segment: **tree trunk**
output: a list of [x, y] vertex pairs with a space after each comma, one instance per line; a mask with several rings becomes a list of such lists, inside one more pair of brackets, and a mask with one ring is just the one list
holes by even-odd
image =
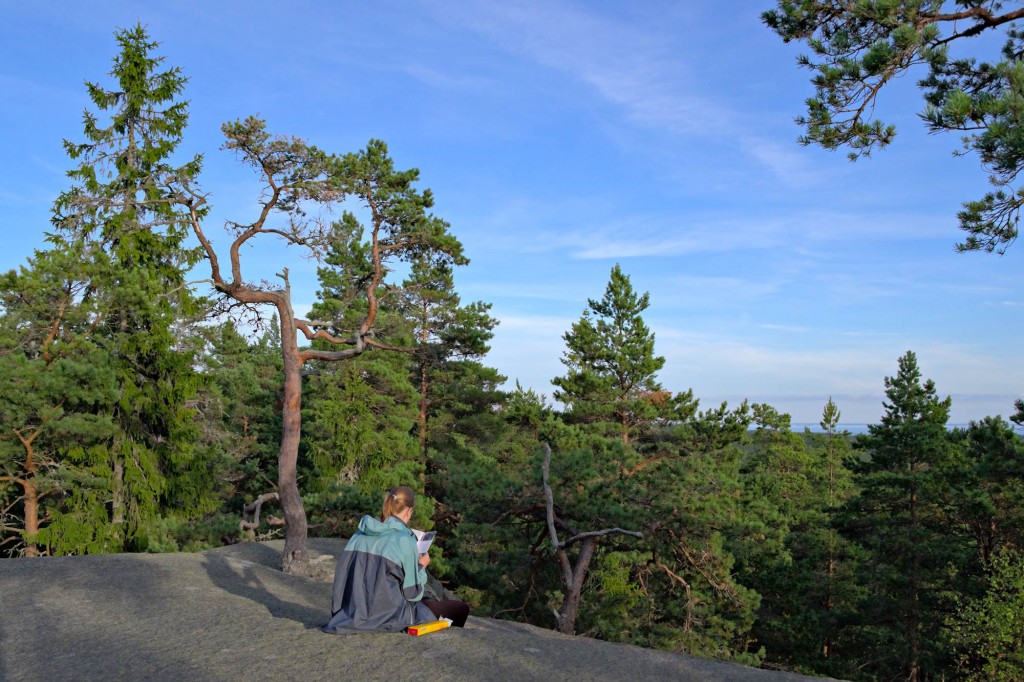
[[[575, 622], [578, 616], [581, 599], [582, 589], [596, 545], [595, 541], [591, 537], [582, 541], [579, 555], [571, 571], [572, 581], [563, 585], [565, 593], [559, 616], [559, 631], [565, 634], [575, 635]], [[565, 550], [560, 550], [563, 554]], [[569, 561], [566, 556], [565, 561]]]
[[[428, 370], [426, 360], [421, 357], [419, 366], [420, 372], [420, 395], [418, 419], [421, 459], [425, 468], [427, 463], [427, 422], [428, 400]], [[420, 322], [420, 343], [425, 347], [429, 339], [429, 304], [424, 300], [420, 311], [421, 315]]]
[[38, 468], [34, 455], [33, 442], [40, 431], [36, 430], [31, 436], [24, 438], [21, 432], [16, 432], [18, 437], [25, 449], [25, 475], [21, 482], [24, 496], [24, 523], [26, 547], [25, 552], [26, 557], [38, 557], [38, 550], [36, 539], [39, 529], [39, 519], [38, 515], [39, 503], [39, 497], [38, 488], [34, 480], [38, 473]]
[[278, 491], [285, 523], [285, 543], [282, 571], [294, 575], [304, 575], [308, 572], [307, 529], [307, 520], [297, 483], [297, 460], [301, 434], [301, 371], [294, 318], [289, 303], [278, 304], [281, 321], [281, 339], [285, 380], [284, 385], [282, 415], [283, 428], [278, 465]]
[[118, 452], [119, 444], [115, 442], [113, 446], [114, 460], [112, 464], [112, 484], [111, 521], [114, 527], [114, 535], [118, 542], [123, 542], [124, 535], [123, 530], [125, 519], [124, 490], [124, 467]]
[[[920, 663], [920, 649], [919, 634], [920, 624], [919, 601], [920, 577], [919, 573], [920, 555], [919, 549], [915, 546], [912, 550], [910, 584], [910, 601], [908, 630], [909, 638], [909, 682], [918, 682], [921, 676]], [[917, 504], [917, 488], [915, 478], [915, 467], [911, 464], [910, 505], [911, 528], [916, 532], [919, 526]]]
[[419, 430], [420, 452], [422, 461], [426, 466], [427, 458], [427, 422], [428, 400], [428, 383], [426, 363], [422, 363], [420, 367], [420, 395], [418, 421]]
[[26, 542], [25, 557], [35, 557], [39, 555], [36, 539], [39, 529], [38, 507], [39, 503], [39, 498], [38, 491], [34, 483], [30, 479], [26, 479], [24, 489], [24, 521]]

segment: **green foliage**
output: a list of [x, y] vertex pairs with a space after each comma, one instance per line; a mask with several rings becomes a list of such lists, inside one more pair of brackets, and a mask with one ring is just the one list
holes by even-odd
[[73, 555], [115, 552], [123, 550], [123, 542], [119, 534], [119, 528], [110, 521], [107, 503], [110, 491], [103, 487], [105, 471], [97, 471], [98, 467], [92, 467], [76, 473], [76, 478], [83, 479], [92, 478], [88, 485], [82, 485], [82, 479], [69, 489], [52, 521], [38, 533], [37, 542], [49, 555]]
[[242, 540], [237, 517], [213, 514], [203, 518], [187, 520], [173, 517], [163, 517], [157, 520], [145, 538], [145, 543], [138, 549], [151, 553], [197, 552], [233, 543]]
[[281, 367], [280, 334], [275, 316], [270, 322], [270, 328], [257, 339], [251, 342], [242, 336], [230, 322], [209, 328], [207, 334], [209, 338], [208, 348], [203, 355], [203, 370], [208, 379], [202, 398], [201, 420], [203, 437], [200, 444], [210, 452], [209, 460], [220, 464], [217, 474], [217, 490], [229, 509], [239, 514], [243, 503], [275, 488], [278, 447], [281, 435]]
[[988, 586], [983, 596], [976, 599], [958, 599], [956, 615], [950, 617], [953, 644], [959, 652], [958, 667], [965, 680], [977, 681], [1010, 682], [1021, 679], [1024, 674], [1024, 554], [1017, 550], [1001, 549], [988, 562]]
[[948, 534], [952, 521], [948, 513], [948, 493], [944, 474], [954, 455], [946, 429], [951, 400], [938, 398], [932, 381], [922, 381], [915, 354], [909, 351], [899, 359], [899, 372], [885, 380], [887, 398], [881, 424], [869, 426], [869, 435], [860, 441], [870, 458], [856, 470], [860, 495], [849, 503], [849, 533], [869, 552], [869, 559], [862, 564], [864, 582], [872, 586], [873, 596], [862, 604], [863, 634], [873, 641], [862, 652], [868, 669], [887, 674], [899, 671], [911, 676], [932, 675], [948, 665], [947, 655], [940, 642], [942, 615], [950, 608], [949, 596], [954, 587], [952, 566], [962, 565], [967, 548], [961, 538]]
[[103, 503], [108, 497], [109, 485], [96, 470], [96, 460], [116, 429], [107, 408], [116, 402], [118, 390], [109, 353], [91, 342], [88, 331], [93, 309], [81, 299], [88, 286], [87, 268], [80, 263], [81, 249], [38, 251], [23, 268], [6, 273], [0, 280], [0, 299], [5, 314], [0, 319], [0, 371], [5, 378], [0, 389], [0, 502], [4, 511], [0, 544], [6, 552], [33, 555], [40, 552], [78, 553], [109, 550], [115, 546]]
[[[953, 438], [959, 441], [955, 459], [949, 465], [947, 477], [950, 486], [954, 513], [975, 547], [974, 555], [981, 562], [988, 562], [1000, 548], [1008, 546], [1019, 547], [1024, 546], [1024, 451], [1020, 439], [1008, 423], [997, 417], [988, 417], [978, 422], [972, 422], [967, 429], [954, 432]], [[982, 572], [979, 566], [974, 569], [975, 574]]]
[[[921, 115], [930, 132], [954, 132], [962, 134], [963, 153], [977, 153], [994, 189], [979, 199], [965, 202], [958, 216], [966, 237], [957, 249], [1003, 252], [1017, 238], [1020, 209], [1024, 202], [1024, 190], [1012, 186], [1024, 165], [1024, 137], [1019, 132], [1024, 109], [1024, 39], [1014, 23], [1020, 10], [1003, 10], [1003, 3], [978, 0], [959, 2], [952, 9], [940, 0], [864, 0], [845, 4], [822, 0], [797, 2], [778, 0], [776, 8], [762, 13], [764, 23], [786, 41], [803, 41], [812, 53], [799, 57], [798, 64], [813, 71], [814, 96], [807, 100], [807, 114], [796, 120], [806, 131], [799, 141], [832, 150], [847, 146], [852, 160], [889, 145], [896, 136], [895, 127], [872, 117], [881, 90], [919, 66], [928, 70], [919, 82], [926, 104]], [[951, 59], [951, 48], [995, 31], [1005, 31], [1006, 42], [999, 59], [989, 62], [971, 58]]]
[[384, 489], [380, 475], [401, 462], [417, 460], [416, 440], [412, 434], [415, 421], [417, 396], [408, 380], [404, 357], [396, 353], [371, 352], [339, 365], [325, 365], [317, 375], [309, 377], [306, 386], [306, 426], [304, 438], [305, 448], [314, 471], [313, 487], [338, 481], [359, 482], [362, 487]]
[[[50, 247], [0, 280], [0, 551], [6, 556], [120, 551], [192, 551], [239, 540], [238, 515], [244, 502], [277, 486], [286, 408], [285, 367], [303, 399], [295, 472], [314, 535], [348, 536], [364, 513], [377, 514], [382, 489], [411, 483], [420, 495], [412, 525], [440, 530], [430, 566], [481, 614], [553, 626], [566, 596], [557, 554], [549, 542], [541, 469], [544, 442], [553, 448], [550, 479], [560, 537], [611, 527], [641, 531], [644, 537], [602, 535], [584, 578], [576, 629], [603, 639], [851, 679], [925, 678], [1014, 679], [1020, 676], [1024, 525], [1024, 447], [1009, 423], [993, 417], [947, 433], [950, 399], [940, 399], [908, 352], [886, 385], [885, 416], [854, 449], [831, 399], [822, 413], [822, 434], [792, 433], [789, 416], [766, 404], [701, 409], [691, 390], [673, 395], [654, 380], [664, 363], [641, 316], [649, 304], [616, 265], [602, 299], [593, 301], [566, 336], [565, 376], [554, 380], [567, 411], [558, 413], [533, 389], [500, 390], [506, 378], [483, 362], [495, 324], [486, 303], [463, 304], [454, 286], [454, 266], [467, 262], [447, 223], [431, 214], [433, 196], [416, 188], [417, 170], [398, 171], [379, 140], [356, 154], [335, 157], [297, 139], [271, 136], [254, 117], [224, 126], [228, 147], [281, 190], [262, 206], [291, 220], [290, 231], [234, 223], [239, 242], [268, 231], [323, 258], [311, 321], [275, 317], [260, 339], [245, 339], [231, 323], [196, 326], [207, 308], [187, 292], [183, 276], [196, 254], [185, 246], [189, 201], [200, 233], [205, 200], [191, 188], [200, 162], [170, 163], [187, 117], [178, 70], [161, 71], [144, 30], [118, 32], [122, 53], [114, 65], [115, 90], [88, 86], [97, 113], [85, 114], [85, 144], [69, 144], [75, 185], [56, 202]], [[821, 101], [807, 122], [817, 144], [851, 144], [858, 153], [886, 144], [891, 135], [881, 123], [827, 119], [864, 82], [885, 83], [901, 60], [927, 58], [933, 71], [930, 125], [952, 127], [982, 117], [988, 126], [973, 140], [999, 174], [1013, 171], [1012, 128], [987, 115], [986, 88], [1015, 87], [1022, 74], [1009, 62], [982, 79], [968, 63], [944, 62], [927, 26], [913, 29], [911, 19], [932, 16], [933, 3], [858, 2], [819, 24], [821, 3], [780, 3], [788, 31], [817, 31]], [[291, 312], [287, 293], [244, 284], [239, 269], [215, 287]], [[361, 208], [331, 224], [302, 220], [311, 203], [335, 203], [348, 194]], [[297, 323], [306, 325], [310, 347], [293, 344]], [[565, 548], [571, 562], [581, 557], [578, 542]], [[859, 13], [861, 24], [844, 26], [848, 13]]]
[[[649, 447], [657, 449], [641, 454], [614, 437], [605, 437], [563, 422], [535, 392], [516, 388], [503, 414], [515, 430], [487, 448], [493, 455], [464, 450], [445, 464], [444, 505], [458, 513], [457, 538], [450, 544], [457, 582], [475, 590], [484, 612], [552, 627], [563, 598], [557, 562], [548, 542], [541, 474], [541, 441], [552, 443], [551, 486], [561, 535], [613, 527], [644, 531], [644, 540], [614, 534], [601, 538], [584, 584], [576, 631], [607, 639], [753, 663], [760, 661], [760, 653], [746, 647], [758, 597], [733, 578], [733, 558], [724, 544], [727, 537], [752, 523], [742, 508], [738, 450], [728, 444], [738, 439], [748, 424], [746, 405], [734, 412], [725, 407], [698, 414], [695, 403], [687, 421], [650, 434]], [[576, 560], [575, 547], [569, 548], [570, 560]]]
[[378, 515], [381, 502], [380, 490], [366, 490], [356, 485], [344, 483], [337, 483], [326, 487], [322, 491], [308, 493], [302, 498], [310, 516], [311, 524], [310, 530], [313, 535], [327, 537], [350, 537], [357, 530], [359, 521], [365, 515]]
[[444, 429], [445, 425], [437, 420], [443, 402], [454, 398], [453, 394], [465, 392], [458, 383], [467, 373], [465, 364], [485, 355], [497, 321], [488, 314], [491, 305], [479, 302], [463, 306], [455, 289], [452, 268], [448, 263], [422, 255], [413, 260], [409, 277], [402, 283], [400, 310], [411, 326], [417, 350], [413, 366], [413, 379], [418, 386], [419, 400], [418, 427], [421, 458], [429, 470], [433, 466], [428, 447], [432, 434]]
[[126, 546], [141, 542], [162, 509], [186, 509], [198, 515], [215, 508], [209, 466], [199, 466], [193, 443], [199, 438], [193, 403], [202, 382], [192, 353], [181, 350], [180, 338], [188, 335], [188, 326], [203, 313], [202, 302], [192, 297], [185, 285], [185, 270], [195, 262], [196, 252], [185, 248], [187, 212], [175, 207], [170, 185], [193, 178], [199, 171], [199, 157], [177, 167], [169, 163], [187, 122], [187, 103], [179, 99], [186, 81], [177, 69], [159, 71], [162, 59], [151, 55], [156, 46], [140, 26], [116, 33], [121, 50], [111, 71], [117, 90], [88, 83], [91, 102], [109, 121], [87, 110], [84, 117], [84, 144], [64, 143], [69, 156], [80, 163], [68, 176], [78, 182], [56, 200], [53, 215], [54, 232], [49, 238], [55, 250], [72, 249], [82, 254], [87, 284], [80, 303], [89, 307], [90, 326], [87, 340], [111, 355], [110, 368], [117, 373], [117, 401], [108, 407], [117, 426], [106, 445], [112, 521]]
[[581, 319], [563, 336], [567, 346], [562, 361], [568, 373], [551, 381], [558, 389], [553, 397], [566, 405], [566, 420], [595, 427], [599, 433], [617, 433], [624, 443], [652, 426], [655, 421], [671, 414], [671, 396], [655, 381], [655, 373], [664, 366], [665, 358], [654, 355], [654, 335], [645, 324], [641, 315], [649, 305], [649, 294], [636, 295], [628, 278], [617, 264], [613, 269], [604, 296], [599, 300], [590, 299]]
[[[304, 451], [310, 466], [311, 489], [317, 489], [343, 482], [357, 484], [362, 490], [381, 489], [410, 482], [399, 481], [384, 485], [382, 477], [389, 479], [395, 467], [411, 471], [405, 463], [414, 461], [417, 456], [416, 440], [412, 433], [416, 417], [417, 393], [409, 378], [406, 354], [371, 351], [340, 364], [328, 362], [317, 363], [307, 380], [304, 392]], [[310, 315], [318, 320], [331, 321], [333, 333], [340, 334], [359, 325], [370, 309], [365, 285], [372, 279], [371, 246], [363, 241], [363, 227], [348, 213], [335, 227], [337, 239], [331, 246], [318, 275], [321, 288]], [[380, 310], [375, 321], [376, 335], [399, 347], [411, 347], [412, 329], [396, 311], [398, 296], [389, 288], [379, 298]], [[314, 348], [328, 349], [331, 344], [315, 340]]]
[[858, 646], [849, 627], [864, 594], [856, 580], [856, 570], [863, 557], [858, 547], [840, 534], [838, 524], [839, 509], [855, 492], [850, 468], [855, 460], [848, 435], [835, 433], [840, 410], [830, 399], [823, 411], [822, 427], [825, 433], [797, 435], [788, 430], [788, 415], [780, 415], [772, 408], [755, 404], [753, 414], [760, 427], [747, 438], [744, 472], [744, 495], [749, 509], [762, 525], [739, 541], [737, 578], [762, 596], [758, 618], [752, 630], [757, 642], [766, 648], [768, 659], [805, 672], [834, 675], [841, 678], [856, 677], [856, 670], [847, 662]]

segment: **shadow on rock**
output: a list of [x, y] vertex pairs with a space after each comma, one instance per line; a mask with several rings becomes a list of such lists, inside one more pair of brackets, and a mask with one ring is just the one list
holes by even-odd
[[[296, 621], [308, 629], [318, 629], [328, 620], [323, 605], [311, 603], [309, 591], [290, 589], [307, 582], [300, 578], [291, 577], [251, 561], [206, 554], [203, 559], [203, 565], [211, 582], [226, 592], [252, 601], [266, 608], [271, 617]], [[281, 593], [294, 593], [299, 600], [295, 602], [280, 598]]]

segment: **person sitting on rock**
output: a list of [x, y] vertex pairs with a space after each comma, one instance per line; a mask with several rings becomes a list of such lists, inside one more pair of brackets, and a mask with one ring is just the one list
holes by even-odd
[[447, 618], [457, 627], [463, 627], [469, 614], [470, 605], [458, 600], [437, 600], [424, 598], [427, 581], [426, 568], [430, 560], [427, 554], [419, 555], [415, 536], [408, 526], [413, 513], [416, 493], [408, 486], [399, 486], [388, 491], [384, 500], [380, 522], [367, 514], [361, 519], [357, 531], [351, 538], [338, 559], [334, 580], [330, 622], [321, 629], [326, 633], [343, 634], [359, 631], [375, 631], [398, 632], [411, 625]]

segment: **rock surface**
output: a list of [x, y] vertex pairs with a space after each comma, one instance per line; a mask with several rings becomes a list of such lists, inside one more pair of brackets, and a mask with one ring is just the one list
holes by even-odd
[[[240, 544], [196, 554], [130, 554], [0, 560], [0, 681], [96, 680], [402, 680], [422, 677], [429, 680], [643, 680], [780, 682], [810, 678], [569, 636], [522, 624], [472, 616], [465, 629], [451, 629], [416, 638], [404, 634], [326, 635], [317, 628], [329, 618], [330, 585], [320, 580], [291, 577], [279, 571], [281, 542]], [[339, 541], [310, 540], [310, 550], [330, 574]]]

